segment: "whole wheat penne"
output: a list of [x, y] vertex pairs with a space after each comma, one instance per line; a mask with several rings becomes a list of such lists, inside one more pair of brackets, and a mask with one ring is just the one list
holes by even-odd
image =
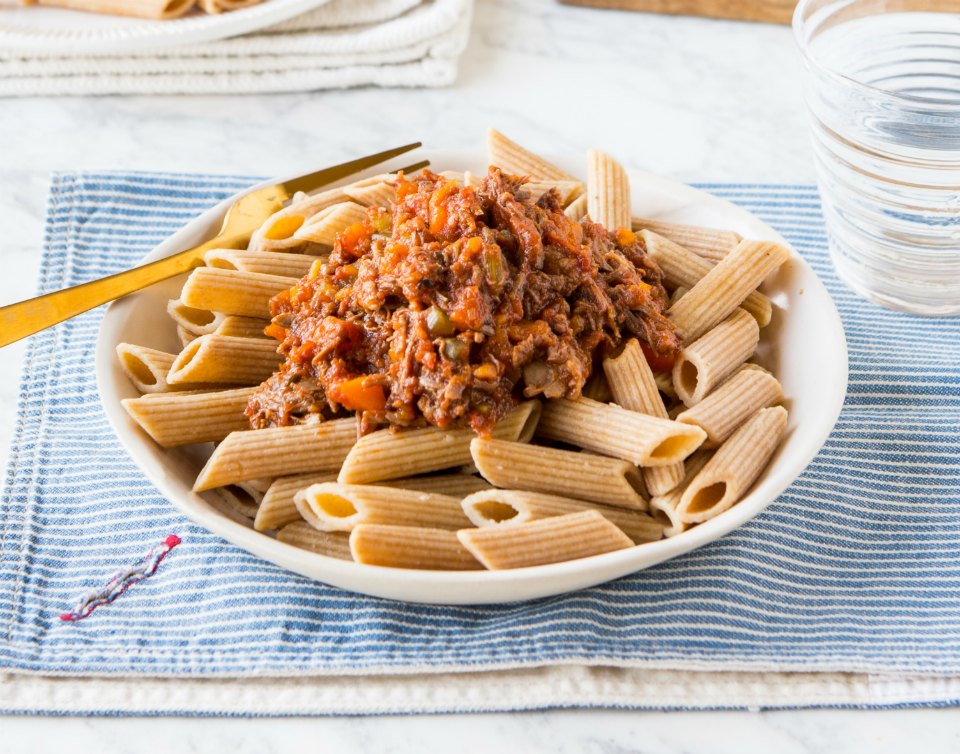
[[465, 497], [460, 503], [464, 512], [474, 526], [481, 527], [522, 524], [539, 519], [587, 510], [595, 510], [623, 531], [636, 544], [659, 540], [662, 535], [662, 526], [647, 514], [640, 511], [632, 511], [554, 495], [520, 490], [490, 489]]
[[203, 254], [206, 265], [215, 268], [295, 278], [302, 278], [321, 257], [304, 254], [256, 251], [237, 249], [213, 249]]
[[210, 490], [210, 494], [215, 501], [216, 507], [230, 517], [247, 525], [251, 524], [256, 514], [258, 502], [246, 489], [236, 485], [228, 485]]
[[327, 531], [350, 531], [358, 525], [364, 523], [456, 530], [471, 525], [463, 511], [458, 498], [392, 487], [364, 485], [347, 485], [328, 482], [312, 485], [295, 493], [295, 502], [302, 517], [315, 528]]
[[217, 330], [226, 317], [223, 313], [200, 309], [188, 306], [179, 299], [169, 300], [167, 306], [167, 312], [178, 326], [196, 335], [201, 335], [211, 333]]
[[713, 262], [719, 261], [743, 240], [737, 232], [667, 222], [648, 218], [632, 217], [632, 228], [637, 231], [647, 229]]
[[206, 12], [212, 14], [218, 14], [227, 11], [235, 10], [252, 6], [258, 4], [264, 0], [197, 0], [199, 7]]
[[630, 228], [630, 211], [631, 203], [629, 179], [622, 165], [609, 155], [598, 150], [590, 150], [587, 155], [587, 180], [588, 214], [593, 221], [612, 231], [619, 228]]
[[299, 425], [233, 432], [218, 445], [197, 478], [193, 489], [200, 491], [259, 477], [272, 476], [276, 477], [311, 472], [331, 471], [339, 467], [356, 441], [356, 419], [351, 417], [323, 422], [315, 422]]
[[471, 474], [463, 473], [448, 473], [442, 474], [412, 477], [376, 482], [381, 486], [392, 487], [434, 494], [445, 495], [460, 499], [468, 495], [492, 487], [487, 481]]
[[[397, 432], [382, 430], [364, 436], [357, 442], [343, 463], [338, 481], [345, 484], [367, 484], [386, 479], [397, 479], [471, 464], [470, 443], [476, 433], [469, 429], [442, 430], [432, 427]], [[540, 415], [540, 402], [527, 401], [516, 408], [496, 424], [492, 432], [495, 438], [515, 440], [530, 437]]]
[[535, 202], [549, 190], [552, 189], [556, 190], [560, 200], [561, 206], [567, 206], [573, 198], [580, 195], [583, 190], [582, 184], [578, 181], [562, 181], [530, 180], [524, 184], [524, 188], [529, 192], [531, 199]]
[[168, 383], [167, 376], [177, 356], [159, 350], [127, 343], [117, 344], [116, 351], [121, 367], [136, 388], [142, 393], [160, 393], [177, 390], [196, 389], [197, 385], [177, 385]]
[[731, 314], [768, 275], [783, 264], [790, 256], [790, 250], [780, 244], [764, 241], [743, 241], [694, 285], [686, 295], [670, 307], [668, 313], [678, 330], [688, 342], [697, 338]]
[[247, 403], [255, 388], [251, 387], [216, 392], [184, 393], [173, 392], [148, 394], [136, 399], [126, 399], [121, 402], [127, 412], [153, 440], [163, 447], [174, 447], [187, 444], [222, 440], [231, 432], [249, 428], [249, 422], [244, 413]]
[[277, 534], [277, 540], [286, 544], [318, 554], [345, 560], [352, 560], [348, 535], [342, 532], [328, 532], [318, 531], [304, 521], [297, 521], [285, 525]]
[[188, 12], [196, 4], [196, 0], [34, 0], [38, 5], [52, 7], [114, 15], [120, 15], [151, 19], [166, 19], [177, 18]]
[[288, 524], [303, 520], [294, 500], [295, 493], [314, 484], [336, 480], [336, 472], [311, 472], [303, 474], [279, 477], [274, 480], [264, 494], [254, 520], [254, 528], [259, 531], [280, 529]]
[[665, 396], [669, 399], [676, 400], [678, 397], [674, 388], [671, 373], [663, 372], [654, 372], [654, 379], [661, 394]]
[[566, 216], [575, 221], [580, 221], [588, 214], [588, 199], [586, 194], [582, 194], [567, 205], [564, 211]]
[[692, 406], [704, 399], [714, 388], [743, 364], [755, 352], [759, 339], [759, 328], [755, 319], [740, 307], [723, 321], [693, 342], [685, 345], [675, 362], [673, 373], [673, 383], [678, 396], [687, 406]]
[[371, 206], [388, 207], [392, 206], [396, 198], [395, 182], [398, 174], [382, 174], [353, 183], [344, 187], [342, 192], [350, 199], [361, 206]]
[[650, 514], [663, 528], [663, 535], [668, 538], [681, 533], [691, 525], [680, 518], [677, 509], [685, 489], [712, 456], [712, 451], [706, 450], [698, 450], [685, 461], [684, 465], [685, 477], [677, 487], [662, 495], [651, 497], [649, 503]]
[[277, 352], [277, 345], [274, 340], [265, 338], [245, 338], [215, 334], [202, 335], [187, 345], [175, 359], [167, 376], [167, 381], [174, 385], [189, 383], [247, 385], [260, 383], [276, 370], [282, 358]]
[[526, 567], [572, 560], [632, 547], [634, 543], [620, 529], [595, 510], [587, 510], [514, 525], [460, 530], [456, 535], [465, 548], [488, 569], [495, 570]]
[[612, 404], [603, 404], [583, 398], [577, 400], [559, 399], [546, 401], [536, 433], [548, 439], [568, 442], [599, 453], [623, 459], [642, 466], [667, 466], [681, 461], [699, 447], [707, 435], [702, 430], [694, 432], [686, 431], [692, 426], [631, 411]]
[[455, 532], [447, 530], [402, 526], [371, 524], [360, 524], [352, 530], [349, 540], [352, 557], [358, 563], [390, 567], [435, 570], [480, 570], [482, 565], [461, 545]]
[[[603, 366], [615, 403], [626, 409], [663, 419], [669, 418], [652, 371], [637, 339], [631, 339], [625, 343], [619, 354], [605, 359]], [[645, 468], [642, 473], [647, 489], [652, 495], [661, 494], [675, 487], [683, 478], [683, 461], [671, 465]]]
[[605, 374], [601, 370], [597, 370], [589, 379], [582, 390], [581, 395], [589, 399], [605, 403], [613, 401], [613, 394]]
[[251, 338], [263, 338], [267, 337], [264, 333], [264, 328], [269, 324], [268, 320], [232, 315], [228, 315], [220, 324], [215, 331], [217, 335]]
[[680, 413], [676, 422], [698, 426], [706, 432], [708, 438], [703, 447], [716, 447], [723, 442], [749, 417], [758, 410], [782, 402], [784, 398], [781, 385], [772, 374], [754, 365], [746, 365], [719, 386], [702, 401]]
[[670, 302], [671, 304], [675, 303], [680, 300], [680, 298], [688, 292], [689, 292], [689, 288], [683, 286], [679, 286], [670, 294]]
[[470, 449], [476, 466], [485, 479], [498, 487], [556, 494], [565, 497], [590, 501], [626, 508], [645, 510], [647, 503], [640, 491], [643, 485], [638, 469], [632, 463], [616, 458], [493, 439], [487, 440], [476, 438], [471, 441]]
[[296, 251], [301, 252], [309, 250], [312, 246], [308, 240], [294, 236], [306, 221], [330, 206], [348, 200], [342, 189], [336, 188], [312, 195], [299, 195], [286, 207], [273, 214], [252, 236], [248, 248], [255, 251]]
[[[714, 267], [710, 262], [697, 254], [649, 230], [644, 230], [639, 234], [643, 240], [647, 252], [657, 263], [664, 275], [664, 279], [667, 284], [676, 288], [681, 286], [690, 289]], [[770, 323], [772, 316], [772, 305], [768, 297], [754, 289], [743, 301], [741, 306], [755, 317], [760, 327], [765, 327]]]
[[325, 246], [333, 246], [337, 235], [347, 227], [365, 219], [367, 215], [366, 207], [350, 201], [339, 203], [326, 208], [310, 219], [294, 234], [295, 238], [301, 239]]
[[265, 319], [271, 318], [269, 302], [272, 297], [294, 286], [297, 282], [296, 278], [205, 267], [199, 267], [190, 274], [181, 292], [181, 300], [188, 306], [230, 314]]
[[676, 511], [680, 518], [689, 523], [699, 523], [715, 517], [739, 501], [760, 475], [779, 443], [787, 424], [787, 412], [783, 407], [777, 406], [759, 410], [737, 429], [706, 464], [686, 488]]
[[577, 178], [561, 170], [534, 153], [522, 147], [494, 129], [489, 129], [487, 133], [487, 141], [489, 164], [500, 168], [503, 172], [527, 177], [537, 180], [570, 181], [579, 182]]
[[191, 332], [179, 325], [176, 326], [177, 335], [182, 347], [185, 347], [199, 336], [196, 334]]

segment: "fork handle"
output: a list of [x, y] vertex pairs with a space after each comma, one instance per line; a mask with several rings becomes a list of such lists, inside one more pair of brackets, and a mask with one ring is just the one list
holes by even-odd
[[210, 249], [228, 246], [243, 239], [219, 237], [198, 246], [178, 253], [160, 260], [92, 281], [5, 306], [0, 309], [0, 347], [5, 346], [101, 305], [202, 265], [204, 253]]

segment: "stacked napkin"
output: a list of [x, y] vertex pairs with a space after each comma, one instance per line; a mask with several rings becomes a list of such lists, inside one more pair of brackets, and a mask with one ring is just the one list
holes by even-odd
[[[142, 475], [116, 439], [99, 404], [93, 361], [101, 307], [30, 338], [5, 491], [0, 500], [0, 712], [274, 715], [502, 710], [581, 706], [672, 708], [943, 705], [960, 699], [960, 319], [924, 319], [878, 308], [849, 292], [832, 271], [817, 193], [813, 187], [709, 185], [705, 188], [750, 210], [780, 230], [815, 269], [838, 305], [848, 339], [851, 378], [845, 407], [830, 438], [812, 464], [767, 510], [720, 540], [646, 571], [587, 590], [526, 603], [448, 607], [394, 602], [351, 594], [295, 575], [241, 550], [184, 518]], [[251, 178], [149, 173], [68, 173], [54, 178], [39, 290], [45, 292], [123, 270], [206, 207], [254, 182]], [[112, 574], [143, 579], [85, 617], [76, 607], [108, 584]], [[178, 542], [157, 567], [160, 543]]]
[[0, 96], [135, 94], [239, 94], [301, 91], [370, 85], [387, 86], [442, 86], [452, 82], [456, 76], [457, 59], [467, 43], [473, 0], [332, 0], [320, 8], [274, 26], [239, 37], [181, 47], [116, 55], [69, 55], [52, 52], [33, 53], [0, 51]]

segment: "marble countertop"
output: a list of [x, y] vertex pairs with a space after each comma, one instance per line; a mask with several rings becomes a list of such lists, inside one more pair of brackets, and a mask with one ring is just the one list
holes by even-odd
[[[456, 86], [438, 90], [375, 90], [241, 97], [80, 98], [0, 100], [0, 223], [2, 227], [0, 302], [13, 301], [33, 295], [42, 239], [45, 196], [50, 171], [115, 168], [269, 174], [295, 172], [303, 160], [316, 163], [375, 150], [399, 141], [419, 139], [435, 148], [478, 148], [486, 128], [493, 125], [517, 140], [554, 153], [578, 152], [597, 145], [631, 165], [687, 181], [812, 183], [814, 178], [800, 91], [799, 61], [788, 29], [774, 26], [578, 9], [543, 0], [479, 0], [473, 32]], [[76, 745], [106, 753], [155, 751], [158, 739], [179, 750], [244, 752], [289, 751], [308, 739], [315, 750], [370, 752], [496, 751], [553, 752], [781, 752], [787, 754], [900, 751], [953, 752], [960, 750], [960, 712], [954, 710], [864, 711], [811, 710], [782, 712], [658, 713], [571, 711], [514, 714], [298, 720], [151, 720], [2, 718], [0, 754], [62, 750]], [[16, 395], [24, 343], [0, 350], [0, 461], [5, 465], [15, 420]], [[383, 112], [391, 126], [386, 138]]]

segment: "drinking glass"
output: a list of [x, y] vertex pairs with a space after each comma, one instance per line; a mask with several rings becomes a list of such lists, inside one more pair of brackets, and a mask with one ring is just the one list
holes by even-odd
[[812, 143], [833, 262], [839, 274], [859, 293], [881, 304], [919, 314], [939, 316], [960, 315], [960, 0], [799, 0], [792, 25], [805, 62], [805, 92], [812, 128]]

